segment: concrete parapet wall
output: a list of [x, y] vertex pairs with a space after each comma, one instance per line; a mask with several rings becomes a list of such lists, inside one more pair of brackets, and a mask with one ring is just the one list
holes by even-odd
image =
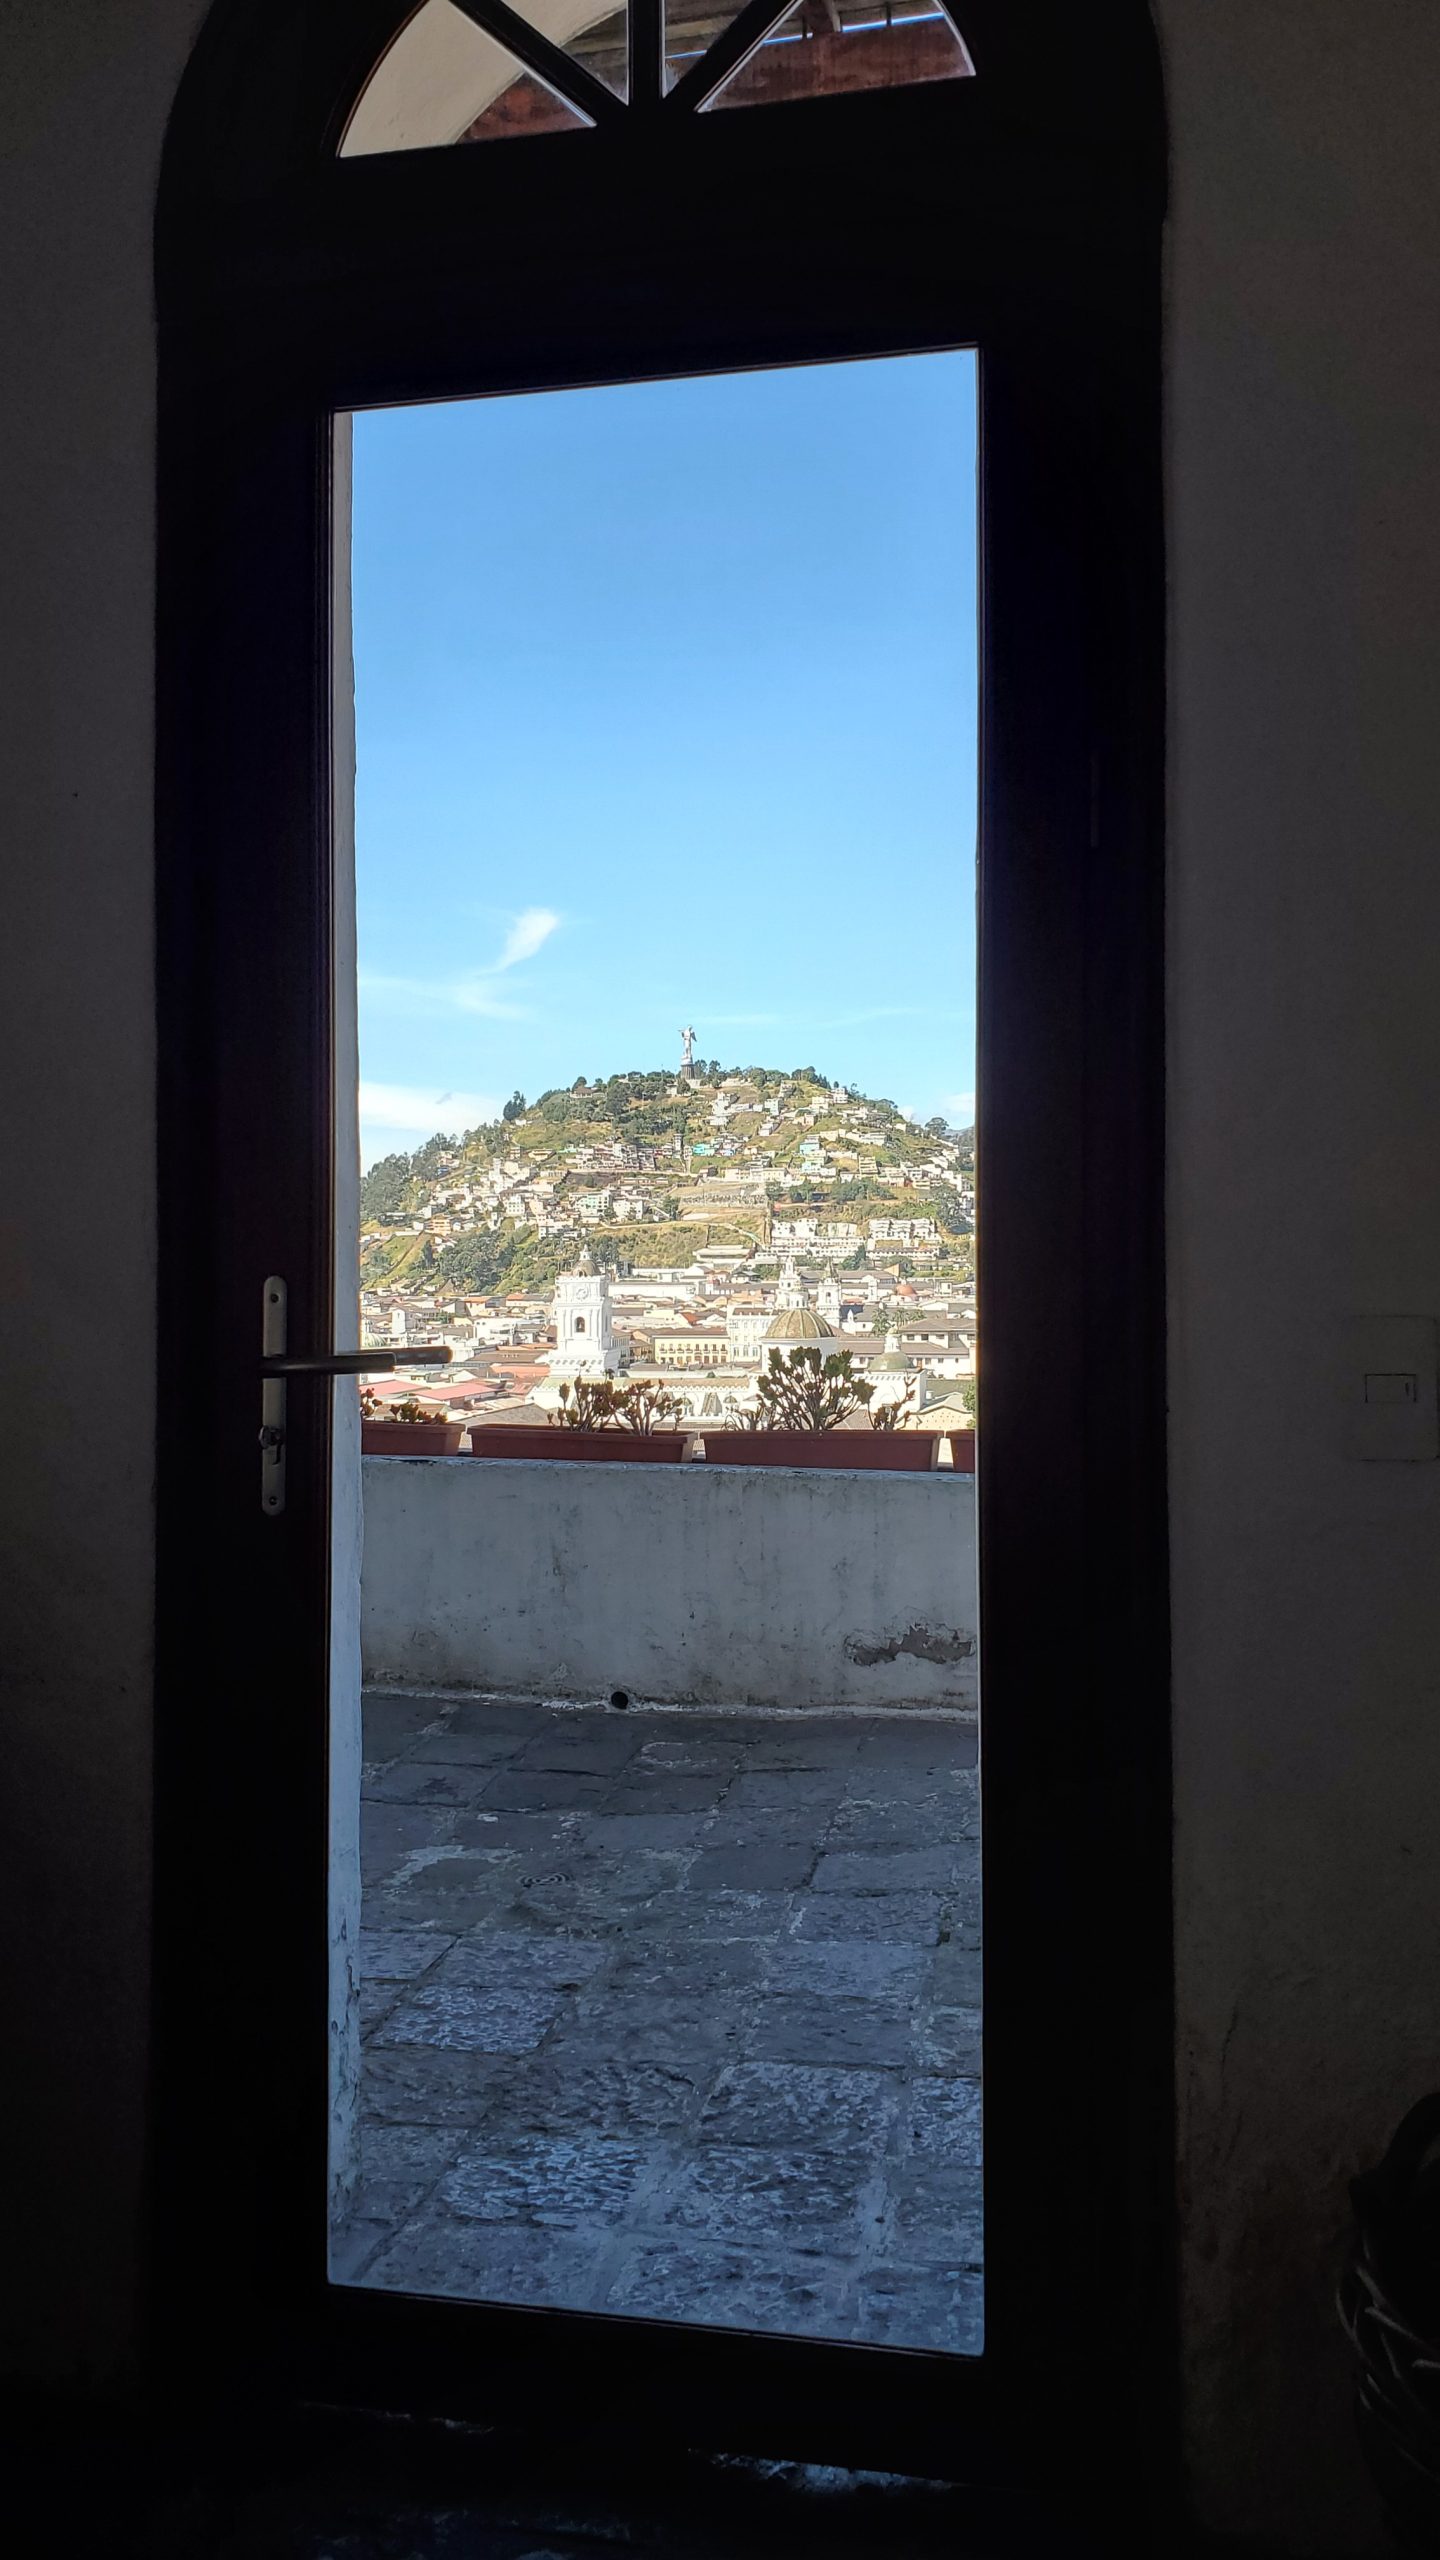
[[780, 1707], [970, 1706], [976, 1699], [975, 1483], [971, 1476], [532, 1461], [406, 1460], [385, 1457], [364, 1460], [363, 1654], [367, 1680], [573, 1698], [607, 1697], [619, 1688], [639, 1699]]

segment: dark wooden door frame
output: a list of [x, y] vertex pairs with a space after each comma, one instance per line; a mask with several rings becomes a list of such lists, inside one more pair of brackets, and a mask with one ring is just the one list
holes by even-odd
[[[535, 2407], [720, 2445], [1015, 2484], [1044, 2456], [1078, 2481], [1149, 2445], [1161, 2489], [1172, 2469], [1170, 1920], [1162, 1358], [1162, 653], [1158, 331], [1163, 139], [1149, 20], [1133, 0], [1094, 0], [1078, 37], [1061, 0], [976, 0], [958, 12], [980, 74], [974, 83], [337, 165], [333, 135], [397, 0], [231, 0], [208, 25], [175, 116], [158, 229], [162, 372], [159, 864], [162, 1248], [161, 1420], [154, 2353], [167, 2387], [234, 2388], [534, 2421]], [[258, 1280], [287, 1273], [293, 1342], [332, 1340], [329, 420], [341, 408], [967, 345], [980, 349], [982, 588], [980, 1255], [986, 1314], [981, 1505], [986, 1905], [987, 2339], [974, 2361], [330, 2289], [324, 2274], [327, 1397], [292, 1390], [289, 1505], [283, 1525], [261, 1519], [256, 1490]]]

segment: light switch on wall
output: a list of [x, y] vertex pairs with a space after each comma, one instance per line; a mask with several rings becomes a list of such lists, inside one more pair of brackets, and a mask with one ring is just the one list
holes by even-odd
[[1344, 1331], [1345, 1453], [1356, 1459], [1395, 1463], [1434, 1460], [1440, 1456], [1440, 1413], [1437, 1409], [1437, 1327], [1430, 1317], [1367, 1316], [1348, 1319]]

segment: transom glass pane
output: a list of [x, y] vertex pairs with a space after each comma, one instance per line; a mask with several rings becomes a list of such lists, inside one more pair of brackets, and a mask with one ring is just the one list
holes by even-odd
[[615, 6], [615, 0], [510, 0], [518, 13], [559, 49], [622, 100], [628, 98], [628, 5]]
[[973, 76], [973, 63], [948, 15], [932, 0], [839, 0], [801, 0], [752, 51], [707, 105], [726, 108]]
[[[340, 156], [351, 157], [529, 134], [586, 129], [590, 119], [528, 70], [509, 51], [448, 0], [426, 0], [381, 59], [360, 98], [343, 139]], [[594, 0], [569, 0], [573, 12]], [[526, 16], [536, 19], [540, 11], [532, 2]]]
[[667, 93], [733, 22], [746, 0], [664, 0], [664, 46], [663, 87]]

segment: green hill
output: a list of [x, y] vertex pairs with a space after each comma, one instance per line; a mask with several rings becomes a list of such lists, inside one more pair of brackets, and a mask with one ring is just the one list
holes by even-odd
[[[574, 1253], [568, 1203], [596, 1190], [620, 1189], [638, 1199], [643, 1214], [605, 1226], [584, 1222], [596, 1258], [642, 1265], [689, 1259], [702, 1244], [753, 1246], [768, 1234], [766, 1202], [845, 1216], [898, 1210], [935, 1216], [946, 1235], [968, 1236], [970, 1222], [960, 1195], [973, 1170], [973, 1133], [933, 1120], [920, 1128], [892, 1103], [831, 1082], [812, 1066], [727, 1068], [701, 1061], [688, 1082], [669, 1069], [631, 1070], [594, 1083], [582, 1077], [530, 1100], [517, 1091], [495, 1121], [464, 1132], [435, 1134], [411, 1154], [394, 1153], [372, 1165], [361, 1183], [362, 1275], [366, 1286], [444, 1286], [480, 1294], [549, 1284]], [[548, 1216], [565, 1219], [568, 1235], [538, 1234], [531, 1206], [509, 1196], [543, 1180]], [[721, 1172], [746, 1174], [754, 1187], [745, 1208], [720, 1199], [708, 1177]], [[459, 1234], [418, 1232], [421, 1220], [459, 1226]]]

